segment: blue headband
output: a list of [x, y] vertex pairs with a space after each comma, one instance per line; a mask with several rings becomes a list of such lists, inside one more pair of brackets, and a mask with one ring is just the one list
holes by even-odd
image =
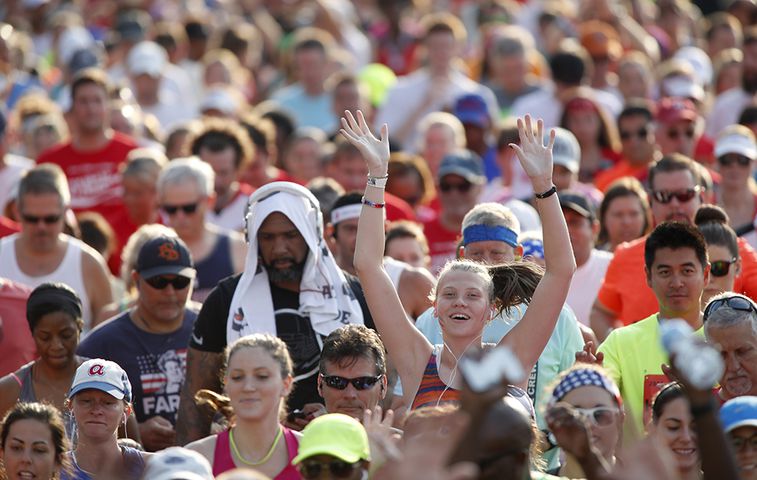
[[508, 227], [501, 226], [472, 225], [463, 229], [463, 245], [467, 245], [471, 243], [486, 241], [502, 241], [513, 247], [518, 247], [517, 237], [517, 233]]
[[523, 248], [523, 254], [522, 254], [524, 258], [529, 256], [540, 259], [544, 259], [544, 253], [543, 242], [541, 239], [529, 238], [531, 239], [524, 240], [521, 244]]

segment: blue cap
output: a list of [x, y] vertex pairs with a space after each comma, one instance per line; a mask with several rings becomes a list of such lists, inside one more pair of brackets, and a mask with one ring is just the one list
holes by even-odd
[[724, 427], [725, 432], [729, 432], [739, 427], [748, 426], [757, 427], [757, 396], [742, 396], [727, 401], [721, 408], [719, 414]]
[[483, 97], [477, 94], [466, 94], [457, 99], [454, 106], [454, 115], [464, 124], [471, 124], [480, 127], [486, 127], [491, 121], [487, 105]]

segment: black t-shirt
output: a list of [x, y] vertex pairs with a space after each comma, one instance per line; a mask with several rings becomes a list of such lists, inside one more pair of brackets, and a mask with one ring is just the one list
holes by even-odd
[[[314, 402], [323, 402], [317, 391], [317, 375], [320, 358], [320, 347], [311, 323], [309, 317], [301, 315], [299, 311], [299, 293], [286, 290], [270, 284], [277, 334], [288, 346], [294, 365], [294, 376], [298, 379], [288, 401], [288, 408], [293, 409], [301, 408], [304, 404]], [[206, 299], [195, 322], [190, 344], [192, 348], [203, 351], [221, 353], [227, 345], [226, 324], [233, 295], [241, 277], [240, 274], [222, 280]], [[368, 328], [376, 329], [367, 306], [362, 289], [357, 278], [344, 272], [348, 284], [359, 303], [363, 314], [364, 323]]]

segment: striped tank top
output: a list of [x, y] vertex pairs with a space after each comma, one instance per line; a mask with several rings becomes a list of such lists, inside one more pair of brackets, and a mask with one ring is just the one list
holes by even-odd
[[460, 397], [460, 391], [447, 386], [438, 375], [437, 357], [444, 345], [435, 345], [428, 361], [419, 387], [412, 404], [411, 410], [428, 406], [435, 406], [442, 403], [458, 402]]

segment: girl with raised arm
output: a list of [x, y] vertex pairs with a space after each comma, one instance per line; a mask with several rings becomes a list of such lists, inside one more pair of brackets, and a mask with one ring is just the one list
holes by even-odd
[[552, 180], [552, 150], [554, 131], [550, 132], [548, 145], [544, 146], [543, 123], [540, 119], [534, 127], [529, 116], [518, 120], [520, 146], [511, 145], [532, 182], [543, 227], [546, 270], [535, 289], [520, 284], [532, 278], [521, 264], [496, 267], [494, 276], [486, 266], [463, 260], [450, 261], [439, 275], [433, 307], [443, 333], [443, 345], [432, 346], [406, 316], [396, 292], [382, 265], [384, 230], [384, 193], [389, 155], [388, 127], [383, 125], [379, 140], [372, 134], [361, 112], [355, 117], [345, 111], [342, 134], [360, 149], [368, 165], [369, 175], [358, 227], [357, 244], [354, 264], [363, 287], [370, 310], [392, 361], [397, 367], [408, 400], [412, 399], [413, 408], [458, 399], [461, 380], [457, 372], [458, 361], [469, 348], [482, 348], [482, 330], [500, 308], [515, 305], [519, 302], [531, 300], [524, 317], [499, 343], [512, 349], [526, 372], [531, 371], [550, 337], [565, 299], [572, 276], [576, 268], [565, 223]]

